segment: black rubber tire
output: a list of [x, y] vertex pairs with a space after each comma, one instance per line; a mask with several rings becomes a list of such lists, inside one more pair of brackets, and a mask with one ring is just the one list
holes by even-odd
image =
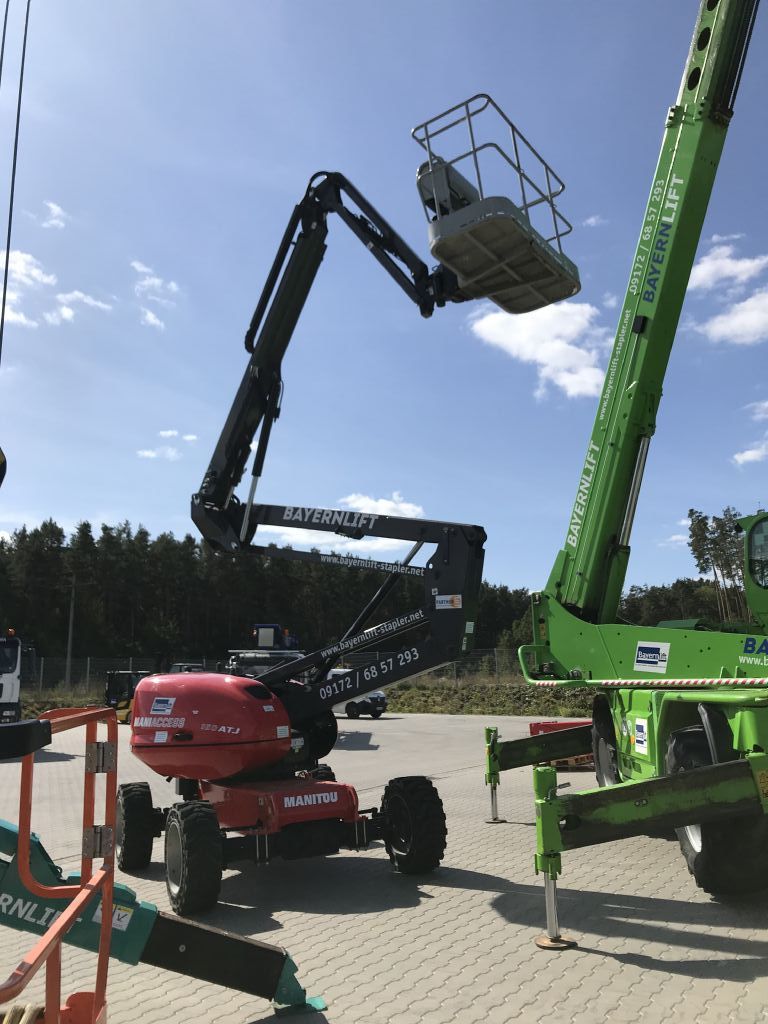
[[[715, 896], [741, 895], [760, 891], [768, 887], [768, 816], [759, 815], [741, 816], [675, 829], [678, 840], [689, 870], [700, 888]], [[670, 736], [666, 756], [666, 771], [670, 775], [712, 764], [712, 756], [703, 727], [695, 726], [677, 731]]]
[[610, 786], [618, 784], [622, 781], [619, 773], [617, 745], [615, 731], [608, 704], [604, 699], [593, 706], [592, 743], [593, 756], [597, 781], [600, 787]]
[[431, 782], [424, 777], [403, 777], [390, 780], [385, 789], [380, 812], [385, 818], [385, 846], [391, 861], [396, 870], [404, 874], [421, 874], [436, 870], [445, 852], [447, 831], [444, 809], [437, 791]]
[[319, 761], [330, 753], [335, 746], [338, 738], [338, 726], [335, 716], [330, 711], [321, 714], [306, 722], [302, 723], [302, 729], [305, 737], [306, 751], [314, 761]]
[[371, 718], [374, 719], [378, 719], [382, 716], [383, 712], [380, 708], [371, 712]]
[[223, 843], [215, 810], [207, 801], [189, 801], [175, 805], [170, 809], [166, 820], [165, 843], [166, 885], [172, 909], [180, 915], [192, 915], [211, 909], [218, 903], [223, 867]]
[[350, 703], [346, 705], [345, 711], [348, 719], [356, 719], [360, 717], [360, 711], [354, 703]]
[[119, 785], [117, 793], [116, 836], [116, 858], [119, 869], [127, 871], [145, 869], [151, 861], [155, 827], [154, 813], [151, 792], [148, 784], [144, 782]]

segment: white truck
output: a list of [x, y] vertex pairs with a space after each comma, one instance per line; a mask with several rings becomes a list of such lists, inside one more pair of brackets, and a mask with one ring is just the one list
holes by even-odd
[[21, 658], [21, 640], [10, 631], [8, 635], [0, 637], [0, 724], [15, 723], [21, 719], [20, 688]]

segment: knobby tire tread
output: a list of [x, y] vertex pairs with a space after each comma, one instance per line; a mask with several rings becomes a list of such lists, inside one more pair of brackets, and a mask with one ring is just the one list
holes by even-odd
[[174, 911], [182, 915], [191, 915], [211, 909], [217, 904], [220, 892], [223, 863], [223, 846], [217, 818], [211, 805], [202, 801], [190, 801], [173, 806], [171, 813], [177, 817], [181, 833], [182, 853], [182, 873], [178, 893], [174, 896], [169, 893]]
[[[701, 824], [702, 849], [698, 851], [690, 840], [685, 828], [676, 829], [679, 844], [690, 873], [694, 878], [699, 888], [715, 896], [739, 896], [764, 890], [768, 885], [768, 817], [761, 814], [754, 816], [741, 816]], [[668, 775], [712, 764], [711, 754], [703, 728], [691, 727], [672, 734], [669, 740], [666, 757], [666, 766]]]
[[145, 869], [151, 863], [155, 824], [151, 792], [148, 783], [140, 782], [121, 785], [118, 790], [118, 812], [122, 811], [123, 822], [122, 841], [118, 847], [116, 859], [119, 869], [127, 871]]
[[393, 864], [400, 873], [413, 875], [429, 873], [438, 867], [445, 852], [447, 832], [445, 815], [442, 802], [436, 789], [426, 777], [403, 777], [390, 780], [385, 790], [381, 812], [386, 813], [387, 802], [393, 798], [404, 801], [409, 810], [412, 833], [410, 848], [406, 853], [394, 850], [388, 840], [385, 844]]

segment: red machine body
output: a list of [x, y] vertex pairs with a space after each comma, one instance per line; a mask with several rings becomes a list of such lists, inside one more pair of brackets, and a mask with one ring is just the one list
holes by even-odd
[[137, 757], [159, 774], [181, 779], [204, 779], [212, 781], [229, 778], [276, 764], [291, 751], [291, 728], [286, 708], [264, 685], [253, 679], [213, 673], [181, 673], [150, 676], [140, 681], [135, 691], [131, 724], [131, 748]]
[[200, 797], [212, 803], [221, 828], [273, 834], [291, 825], [329, 818], [349, 822], [359, 820], [357, 793], [352, 786], [341, 783], [297, 777], [292, 779], [273, 781], [244, 782], [233, 785], [220, 785], [206, 781], [200, 783]]

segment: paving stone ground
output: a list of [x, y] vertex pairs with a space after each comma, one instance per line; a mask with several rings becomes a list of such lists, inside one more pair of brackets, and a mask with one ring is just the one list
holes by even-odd
[[[530, 769], [506, 774], [500, 792], [500, 810], [507, 824], [486, 825], [490, 802], [483, 781], [483, 724], [497, 724], [504, 739], [527, 733], [527, 720], [415, 715], [341, 723], [341, 743], [329, 758], [339, 778], [359, 785], [362, 807], [377, 804], [387, 779], [398, 774], [431, 774], [446, 806], [450, 838], [444, 866], [434, 876], [418, 879], [392, 874], [383, 849], [226, 872], [219, 908], [201, 919], [218, 927], [285, 946], [299, 965], [299, 977], [310, 993], [324, 995], [328, 1011], [305, 1019], [316, 1024], [504, 1024], [511, 1021], [563, 1024], [691, 1022], [751, 1024], [768, 1020], [768, 899], [760, 896], [732, 905], [717, 903], [696, 888], [673, 840], [642, 838], [566, 854], [558, 893], [561, 928], [578, 939], [578, 949], [556, 955], [539, 951], [532, 940], [544, 930], [543, 886], [533, 874], [534, 835]], [[109, 985], [109, 1020], [114, 1024], [165, 1022], [251, 1024], [275, 1020], [267, 1002], [141, 965], [112, 964]], [[66, 733], [38, 758], [33, 825], [54, 858], [69, 870], [77, 866], [82, 771], [80, 737]], [[128, 752], [128, 729], [121, 729], [121, 781], [149, 780], [157, 804], [173, 802], [171, 787], [140, 765]], [[120, 877], [145, 898], [168, 910], [158, 840], [153, 864], [140, 876]], [[90, 987], [95, 958], [78, 950], [65, 951], [64, 993]], [[0, 927], [0, 975], [6, 976], [30, 944], [30, 936]], [[0, 817], [17, 820], [18, 766], [0, 766]], [[592, 786], [591, 773], [562, 775], [576, 787]]]

